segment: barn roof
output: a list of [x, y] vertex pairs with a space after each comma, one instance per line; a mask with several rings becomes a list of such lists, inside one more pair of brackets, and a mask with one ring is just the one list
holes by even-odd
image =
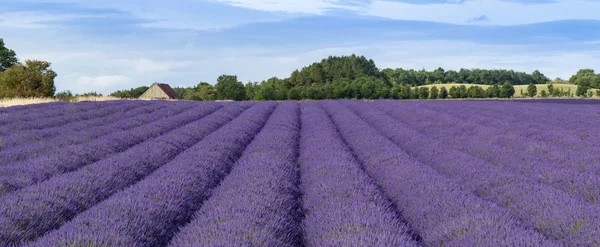
[[171, 85], [160, 83], [158, 83], [158, 85], [161, 89], [163, 91], [168, 95], [170, 99], [180, 99], [176, 92], [169, 86]]

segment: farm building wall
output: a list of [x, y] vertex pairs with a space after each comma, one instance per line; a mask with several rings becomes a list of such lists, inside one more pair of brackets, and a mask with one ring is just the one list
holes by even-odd
[[145, 93], [140, 96], [140, 99], [170, 99], [170, 98], [158, 84], [153, 84]]

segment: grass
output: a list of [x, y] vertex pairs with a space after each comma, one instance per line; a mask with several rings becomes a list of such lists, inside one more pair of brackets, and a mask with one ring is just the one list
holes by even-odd
[[[430, 88], [434, 86], [438, 87], [438, 89], [441, 87], [446, 87], [446, 89], [450, 89], [450, 87], [454, 86], [459, 87], [457, 86], [465, 85], [467, 88], [471, 86], [480, 86], [484, 89], [486, 89], [491, 85], [475, 84], [460, 84], [455, 83], [451, 84], [435, 84], [420, 86], [418, 87], [426, 87]], [[571, 92], [576, 93], [577, 85], [567, 84], [552, 84], [555, 90], [559, 90], [561, 88], [565, 91], [571, 90]], [[528, 85], [517, 85], [513, 87], [515, 88], [515, 93], [514, 97], [522, 97], [521, 91], [526, 94]], [[547, 84], [537, 84], [537, 97], [541, 97], [541, 91], [544, 90], [548, 91]], [[591, 89], [594, 93], [594, 97], [597, 98], [595, 94], [598, 89]]]
[[[14, 98], [10, 99], [0, 99], [0, 107], [6, 107], [23, 105], [36, 104], [55, 102], [61, 101], [55, 98], [54, 98]], [[121, 98], [106, 96], [95, 97], [93, 96], [81, 96], [79, 97], [75, 97], [71, 102], [94, 101], [101, 101], [120, 100], [124, 100]]]

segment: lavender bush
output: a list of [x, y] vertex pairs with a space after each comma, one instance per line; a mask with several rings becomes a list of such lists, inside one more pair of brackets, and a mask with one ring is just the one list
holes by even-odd
[[327, 101], [317, 102], [245, 102], [131, 101], [56, 103], [0, 108], [0, 246], [373, 246], [600, 246], [600, 129], [597, 124], [600, 108], [594, 104], [499, 101]]
[[408, 226], [402, 222], [392, 204], [364, 171], [338, 133], [335, 126], [325, 111], [315, 102], [309, 102], [302, 103], [302, 127], [300, 143], [300, 155], [299, 159], [304, 217], [303, 223], [304, 239], [305, 246], [351, 246], [355, 245], [366, 246], [417, 246], [416, 237], [412, 237]]
[[[190, 219], [210, 193], [211, 189], [216, 186], [255, 135], [259, 132], [275, 105], [264, 103], [249, 109], [190, 148], [185, 151], [141, 181], [125, 190], [114, 195], [103, 202], [80, 214], [67, 224], [31, 245], [32, 246], [54, 246], [63, 244], [79, 246], [164, 246], [181, 225]], [[211, 122], [215, 125], [206, 130], [215, 130], [219, 121], [229, 120], [241, 112], [244, 108], [231, 106], [216, 113]]]

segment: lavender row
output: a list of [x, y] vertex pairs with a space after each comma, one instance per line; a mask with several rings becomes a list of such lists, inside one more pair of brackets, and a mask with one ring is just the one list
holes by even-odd
[[180, 153], [234, 118], [251, 104], [230, 104], [229, 106], [206, 117], [171, 131], [155, 139], [149, 140], [126, 151], [89, 165], [84, 169], [54, 177], [46, 181], [5, 196], [0, 206], [0, 246], [4, 244], [16, 244], [33, 240], [49, 231], [57, 228], [70, 220], [78, 214], [87, 210], [113, 194], [134, 184], [174, 158]]
[[25, 130], [12, 133], [2, 137], [3, 144], [2, 152], [15, 148], [21, 145], [33, 142], [41, 142], [52, 143], [58, 138], [69, 136], [76, 135], [82, 132], [91, 132], [90, 128], [106, 125], [116, 121], [142, 114], [147, 113], [166, 107], [166, 104], [149, 104], [138, 108], [136, 105], [125, 105], [117, 108], [108, 115], [101, 117], [70, 122], [69, 124], [42, 129]]
[[69, 103], [62, 102], [57, 102], [41, 103], [33, 104], [19, 105], [15, 106], [7, 107], [0, 108], [0, 119], [2, 119], [10, 114], [14, 116], [15, 115], [25, 115], [25, 114], [37, 111], [43, 111], [43, 110], [52, 108], [61, 107], [68, 104]]
[[[461, 119], [496, 128], [547, 143], [550, 145], [558, 145], [569, 150], [587, 149], [594, 152], [595, 155], [600, 155], [600, 145], [595, 138], [600, 132], [595, 123], [598, 119], [598, 114], [600, 114], [600, 109], [596, 109], [596, 116], [593, 111], [586, 112], [586, 117], [580, 116], [573, 116], [569, 109], [560, 111], [554, 108], [552, 113], [540, 112], [534, 109], [522, 109], [506, 108], [506, 106], [495, 104], [483, 104], [485, 108], [481, 108], [482, 106], [458, 104], [452, 102], [447, 105], [429, 104], [424, 104], [420, 107], [448, 113]], [[566, 124], [570, 120], [576, 120], [574, 124]], [[479, 114], [471, 114], [475, 110]]]
[[517, 175], [505, 169], [449, 148], [439, 141], [424, 135], [412, 129], [379, 111], [367, 103], [345, 102], [354, 112], [419, 161], [432, 167], [437, 171], [455, 180], [465, 188], [485, 199], [510, 210], [513, 216], [523, 222], [531, 228], [535, 228], [549, 237], [562, 242], [566, 245], [587, 246], [600, 245], [600, 208], [588, 205], [577, 198], [549, 186]]
[[17, 131], [36, 129], [41, 129], [66, 124], [73, 121], [83, 119], [90, 119], [96, 117], [101, 117], [110, 113], [112, 109], [123, 107], [123, 105], [133, 105], [138, 107], [148, 103], [138, 102], [132, 103], [112, 102], [109, 104], [102, 104], [98, 105], [92, 104], [77, 105], [66, 109], [59, 108], [55, 109], [50, 109], [45, 113], [50, 114], [49, 117], [43, 117], [33, 114], [26, 119], [22, 119], [16, 120], [12, 119], [0, 127], [0, 135], [4, 135], [11, 134]]
[[[576, 141], [571, 143], [586, 143], [586, 145], [598, 145], [595, 138], [600, 134], [600, 130], [594, 124], [598, 119], [600, 112], [599, 106], [585, 107], [577, 105], [570, 105], [567, 107], [554, 107], [550, 104], [537, 104], [532, 108], [523, 108], [521, 103], [514, 103], [507, 105], [487, 103], [469, 106], [469, 108], [478, 109], [479, 115], [494, 119], [504, 123], [516, 125], [513, 121], [518, 121], [527, 125], [518, 130], [529, 132], [530, 131], [537, 131], [541, 128], [547, 130], [544, 137], [553, 137], [555, 136], [568, 137]], [[498, 118], [499, 113], [502, 117]], [[453, 109], [447, 109], [449, 112]], [[536, 127], [531, 129], [527, 127]]]
[[38, 115], [43, 113], [51, 109], [61, 108], [66, 107], [69, 103], [61, 102], [50, 102], [52, 103], [34, 104], [25, 105], [6, 107], [0, 108], [0, 124], [4, 124], [24, 118], [31, 118], [32, 115]]
[[106, 102], [100, 103], [94, 102], [68, 103], [58, 102], [32, 105], [18, 109], [12, 107], [4, 108], [6, 113], [0, 114], [0, 124], [4, 125], [12, 122], [21, 121], [30, 121], [50, 117], [54, 117], [60, 115], [72, 114], [72, 113], [88, 111], [103, 106], [107, 107], [116, 105], [124, 102]]
[[[230, 106], [214, 114], [221, 114], [220, 120], [233, 120], [207, 136], [201, 141], [185, 151], [138, 183], [115, 195], [79, 215], [70, 222], [31, 245], [36, 246], [54, 246], [63, 243], [68, 245], [105, 246], [164, 246], [181, 225], [188, 221], [217, 184], [220, 179], [227, 174], [229, 168], [263, 125], [275, 103], [256, 105], [242, 113], [244, 108], [237, 106]], [[214, 130], [219, 125], [215, 121], [210, 130]], [[241, 113], [239, 117], [233, 118]]]
[[[105, 158], [112, 159], [110, 156], [126, 150], [142, 142], [158, 137], [167, 132], [203, 117], [221, 108], [221, 105], [212, 103], [199, 103], [196, 107], [173, 116], [169, 118], [163, 119], [128, 130], [116, 132], [112, 134], [101, 137], [91, 142], [83, 144], [69, 146], [50, 152], [47, 156], [23, 161], [3, 166], [0, 166], [0, 196], [9, 192], [46, 180], [55, 175], [75, 170]], [[181, 109], [174, 109], [174, 111], [182, 111], [186, 108]]]
[[392, 204], [379, 189], [371, 178], [362, 170], [360, 165], [340, 136], [335, 126], [325, 111], [316, 102], [303, 102], [301, 108], [302, 128], [301, 132], [299, 165], [300, 165], [302, 199], [304, 215], [303, 226], [304, 245], [309, 247], [332, 246], [418, 246], [417, 242], [412, 238], [409, 227], [401, 221], [394, 209]]
[[[56, 152], [60, 149], [70, 145], [83, 144], [112, 133], [127, 130], [162, 119], [181, 112], [192, 107], [192, 105], [175, 105], [165, 109], [164, 105], [156, 104], [132, 110], [117, 116], [107, 117], [104, 124], [100, 123], [102, 119], [95, 119], [90, 121], [98, 122], [99, 126], [93, 127], [91, 126], [84, 130], [69, 133], [71, 124], [64, 127], [54, 129], [45, 133], [58, 136], [51, 138], [43, 139], [37, 142], [27, 144], [5, 149], [0, 152], [0, 166], [17, 162], [26, 159], [44, 157], [49, 152]], [[37, 136], [33, 132], [31, 136]]]
[[[279, 105], [266, 123], [262, 131], [254, 138], [241, 157], [233, 166], [230, 173], [211, 194], [211, 196], [194, 215], [193, 220], [182, 229], [171, 242], [170, 246], [299, 246], [301, 242], [299, 195], [297, 186], [298, 178], [298, 172], [296, 163], [298, 135], [300, 126], [299, 118], [298, 103], [294, 102], [284, 102]], [[218, 163], [209, 165], [208, 170], [214, 170], [213, 166], [223, 166]], [[225, 170], [231, 167], [231, 163], [227, 162], [221, 170]]]
[[[505, 123], [503, 127], [499, 128], [490, 126], [489, 122], [502, 123], [496, 118], [489, 121], [483, 124], [478, 124], [476, 120], [478, 116], [471, 116], [468, 121], [440, 112], [434, 112], [421, 107], [416, 114], [432, 116], [443, 119], [447, 119], [453, 123], [453, 126], [460, 124], [461, 127], [475, 131], [475, 129], [485, 129], [487, 133], [488, 142], [508, 148], [517, 151], [526, 150], [545, 162], [557, 163], [562, 166], [571, 168], [578, 171], [588, 173], [596, 173], [600, 174], [600, 163], [597, 158], [600, 153], [596, 139], [591, 139], [587, 142], [576, 137], [570, 136], [560, 136], [560, 133], [551, 132], [539, 133], [539, 136], [530, 136], [528, 133], [538, 125], [534, 119], [529, 120], [531, 126], [522, 126], [511, 131], [503, 130], [508, 125], [514, 125], [514, 123]], [[547, 140], [550, 139], [568, 140], [571, 144], [566, 147]], [[587, 124], [589, 129], [596, 129], [593, 122]], [[584, 150], [571, 148], [574, 145], [578, 146]], [[584, 122], [580, 125], [586, 125]], [[556, 139], [550, 136], [556, 136]]]
[[[457, 120], [446, 117], [438, 113], [423, 110], [419, 112], [413, 112], [401, 107], [379, 103], [374, 103], [378, 108], [408, 126], [417, 130], [426, 135], [439, 140], [454, 149], [459, 150], [503, 168], [512, 170], [520, 175], [552, 186], [582, 199], [591, 204], [600, 205], [600, 177], [596, 174], [577, 171], [574, 164], [561, 162], [547, 158], [542, 154], [530, 151], [536, 145], [517, 136], [499, 133], [489, 127], [467, 123], [463, 123]], [[494, 139], [505, 139], [507, 143], [503, 145], [494, 144]], [[517, 150], [510, 147], [511, 143], [522, 148]], [[510, 137], [514, 138], [512, 142], [508, 141]], [[589, 154], [583, 153], [579, 156], [585, 156]], [[582, 166], [587, 164], [578, 164]]]
[[462, 190], [457, 183], [443, 176], [431, 168], [417, 161], [371, 127], [352, 112], [337, 102], [324, 100], [321, 104], [331, 116], [342, 136], [358, 159], [361, 160], [367, 173], [373, 178], [404, 215], [405, 219], [422, 238], [424, 244], [428, 246], [477, 246], [481, 245], [494, 246], [561, 246], [532, 229], [524, 227], [521, 223], [509, 216], [509, 212], [470, 193]]

